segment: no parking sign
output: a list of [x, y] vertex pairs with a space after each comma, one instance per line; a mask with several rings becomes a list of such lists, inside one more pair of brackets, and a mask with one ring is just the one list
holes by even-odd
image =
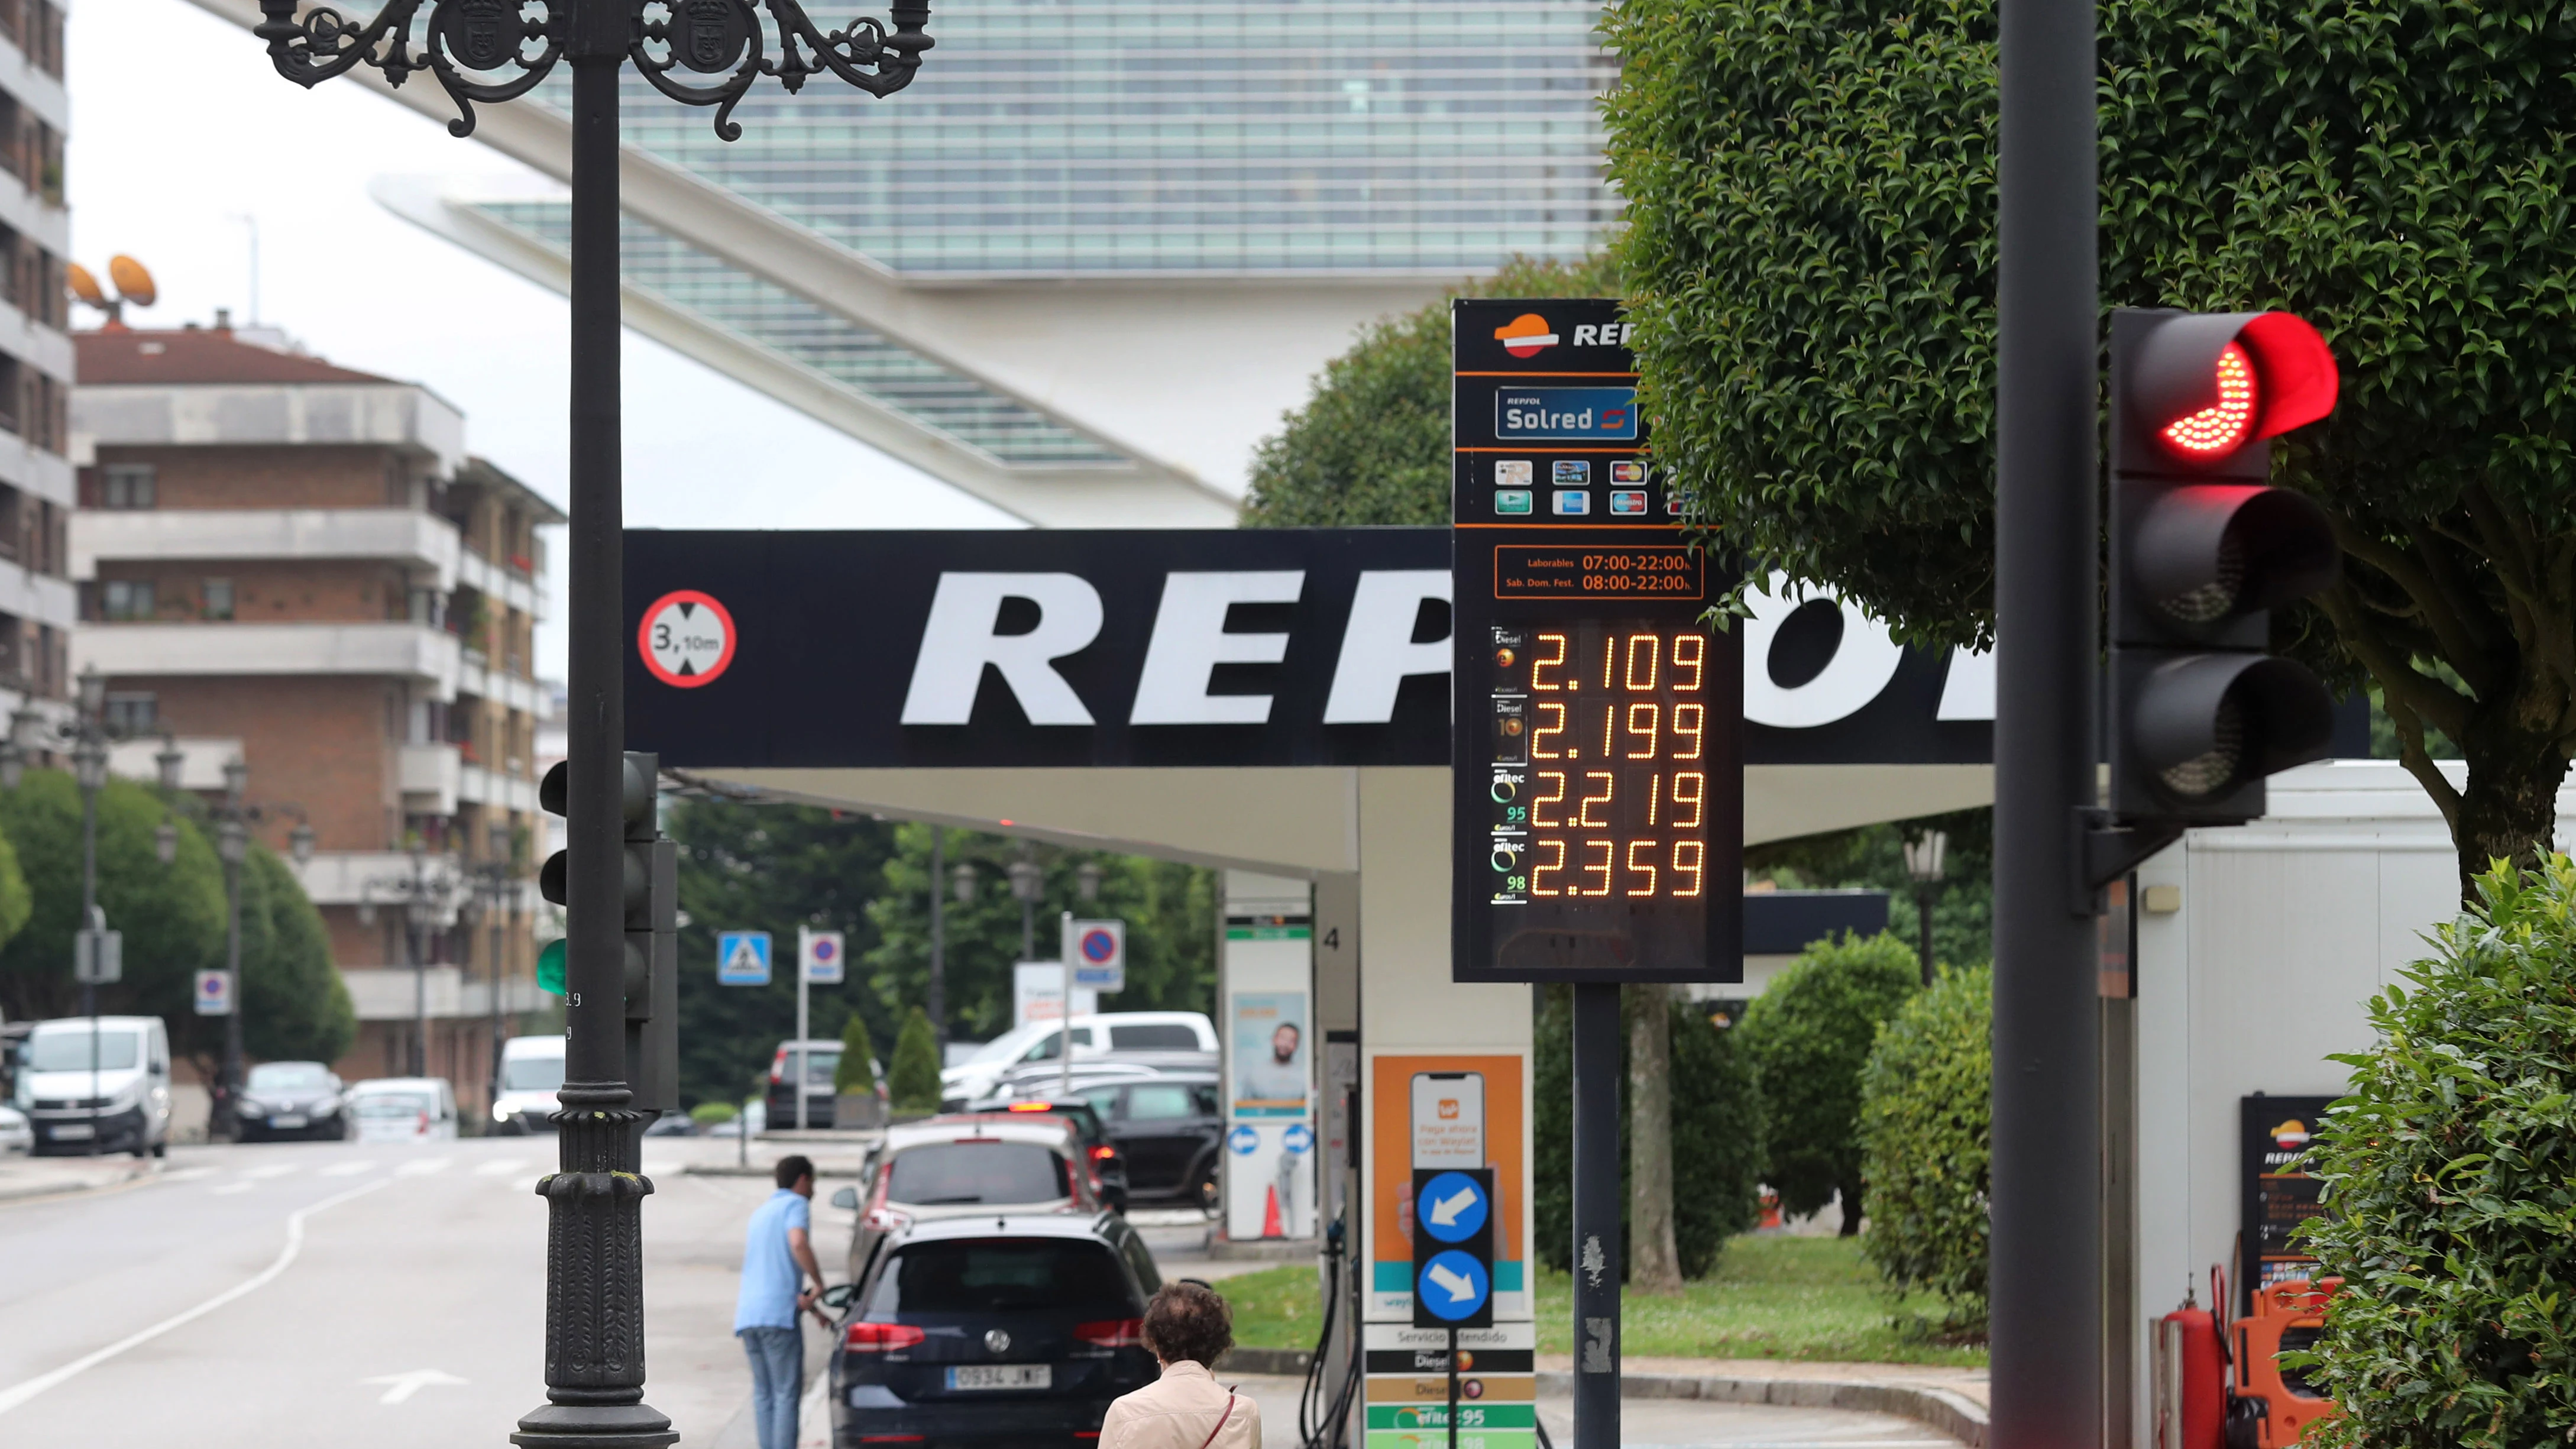
[[1062, 959], [1070, 965], [1075, 988], [1107, 993], [1122, 991], [1124, 986], [1124, 920], [1083, 921], [1066, 918], [1063, 928]]
[[233, 974], [224, 970], [199, 970], [194, 973], [194, 1011], [199, 1016], [220, 1016], [233, 1014], [234, 1006]]

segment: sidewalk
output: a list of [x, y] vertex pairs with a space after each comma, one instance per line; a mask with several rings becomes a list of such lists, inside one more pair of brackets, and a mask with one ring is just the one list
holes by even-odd
[[60, 1157], [38, 1158], [13, 1154], [0, 1157], [0, 1203], [34, 1198], [51, 1197], [118, 1186], [136, 1179], [155, 1175], [162, 1164], [121, 1154], [92, 1157]]
[[[1987, 1369], [1924, 1365], [1818, 1362], [1765, 1359], [1697, 1359], [1630, 1356], [1621, 1362], [1622, 1398], [1690, 1398], [1722, 1402], [1855, 1410], [1899, 1415], [1925, 1424], [1978, 1449], [1985, 1443], [1989, 1389]], [[1536, 1359], [1541, 1394], [1572, 1392], [1572, 1357], [1542, 1353]]]

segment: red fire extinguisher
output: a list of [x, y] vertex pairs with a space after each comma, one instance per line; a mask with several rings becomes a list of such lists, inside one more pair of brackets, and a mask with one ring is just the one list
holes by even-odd
[[2160, 1321], [2156, 1364], [2159, 1393], [2156, 1418], [2158, 1449], [2225, 1449], [2226, 1374], [2224, 1336], [2215, 1314], [2198, 1306], [2188, 1291], [2183, 1304]]

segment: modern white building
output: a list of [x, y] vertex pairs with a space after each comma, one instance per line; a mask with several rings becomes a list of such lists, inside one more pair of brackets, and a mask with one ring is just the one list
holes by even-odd
[[63, 160], [69, 109], [63, 78], [63, 11], [48, 0], [0, 0], [0, 711], [58, 708], [68, 694], [70, 633], [78, 615], [76, 593], [67, 578], [67, 527], [77, 499], [67, 418], [74, 365], [65, 282], [70, 223], [64, 203]]

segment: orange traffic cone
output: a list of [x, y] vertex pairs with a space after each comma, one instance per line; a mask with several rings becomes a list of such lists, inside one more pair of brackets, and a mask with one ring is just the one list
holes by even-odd
[[1276, 1185], [1265, 1189], [1265, 1205], [1262, 1236], [1267, 1239], [1285, 1238], [1285, 1231], [1279, 1205]]

